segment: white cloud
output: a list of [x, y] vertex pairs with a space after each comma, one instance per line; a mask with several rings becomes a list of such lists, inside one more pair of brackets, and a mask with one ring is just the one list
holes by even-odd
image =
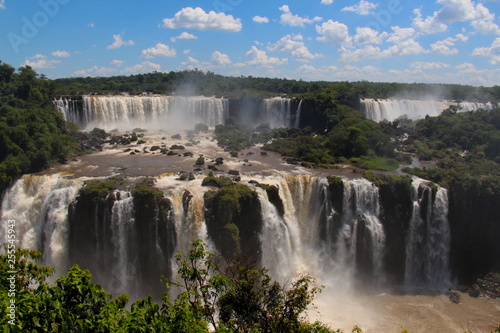
[[351, 11], [356, 13], [360, 15], [369, 15], [373, 14], [373, 10], [377, 8], [379, 4], [376, 4], [369, 2], [365, 0], [362, 0], [357, 4], [353, 6], [345, 7], [340, 11]]
[[325, 22], [320, 26], [316, 24], [316, 30], [318, 34], [323, 35], [317, 38], [318, 41], [324, 42], [328, 44], [335, 45], [344, 45], [348, 46], [352, 44], [352, 39], [349, 35], [348, 28], [345, 24], [335, 21], [329, 20]]
[[52, 56], [62, 58], [70, 57], [70, 56], [69, 52], [65, 51], [59, 51], [59, 50], [54, 52], [53, 51]]
[[47, 59], [47, 56], [40, 54], [38, 54], [34, 56], [26, 59], [24, 65], [32, 67], [34, 69], [41, 69], [54, 68], [54, 65], [61, 62], [62, 61], [56, 60], [51, 60]]
[[312, 54], [305, 45], [302, 41], [304, 37], [300, 34], [296, 35], [287, 35], [281, 38], [277, 43], [271, 44], [268, 48], [269, 51], [286, 51], [291, 52], [292, 56], [297, 59], [301, 61], [305, 61], [322, 57], [322, 54]]
[[93, 28], [95, 27], [95, 24], [94, 23], [90, 23], [89, 22], [88, 27]]
[[480, 3], [476, 4], [470, 0], [438, 0], [437, 3], [443, 6], [439, 10], [434, 12], [433, 15], [423, 19], [419, 8], [415, 10], [416, 17], [413, 21], [413, 26], [419, 30], [422, 34], [431, 34], [446, 31], [448, 27], [447, 25], [458, 22], [470, 22], [471, 26], [478, 32], [485, 34], [495, 34], [500, 35], [500, 27], [494, 23], [495, 19], [495, 15], [490, 12], [484, 5]]
[[132, 67], [128, 67], [124, 69], [123, 73], [128, 74], [134, 74], [151, 72], [156, 71], [161, 71], [161, 65], [147, 61], [146, 61]]
[[120, 60], [113, 60], [111, 63], [111, 65], [119, 67], [123, 65], [124, 61]]
[[75, 76], [87, 77], [90, 76], [110, 76], [113, 72], [117, 71], [113, 68], [101, 67], [95, 66], [93, 67], [88, 69], [76, 71], [74, 73]]
[[265, 17], [258, 16], [254, 16], [253, 19], [254, 22], [259, 23], [269, 23], [269, 18]]
[[111, 49], [115, 49], [119, 48], [123, 46], [130, 46], [134, 45], [134, 42], [132, 40], [128, 41], [123, 41], [121, 34], [117, 35], [113, 35], [114, 42], [106, 48]]
[[459, 41], [464, 42], [468, 40], [468, 37], [462, 34], [458, 34], [454, 37], [449, 37], [444, 40], [438, 41], [432, 44], [431, 45], [431, 51], [438, 54], [449, 55], [458, 53], [458, 50], [456, 48], [452, 48], [458, 40]]
[[202, 30], [212, 30], [230, 32], [236, 32], [241, 31], [242, 28], [241, 19], [236, 19], [231, 15], [227, 15], [224, 13], [218, 13], [211, 11], [207, 13], [200, 7], [194, 8], [190, 7], [186, 7], [175, 14], [173, 18], [163, 20], [163, 27], [173, 29], [184, 28]]
[[176, 42], [178, 38], [179, 39], [197, 39], [198, 37], [194, 35], [187, 32], [184, 32], [179, 35], [180, 36], [170, 38], [171, 42]]
[[218, 51], [216, 51], [212, 53], [211, 59], [213, 64], [217, 66], [220, 66], [232, 64], [229, 56]]
[[310, 24], [316, 22], [322, 21], [322, 18], [317, 16], [311, 19], [307, 17], [301, 17], [297, 15], [292, 14], [290, 10], [288, 5], [284, 5], [278, 8], [283, 13], [280, 17], [280, 23], [284, 25], [287, 25], [301, 27], [305, 27], [305, 24]]
[[328, 5], [329, 5], [333, 4], [334, 0], [321, 0], [321, 4]]
[[388, 34], [386, 32], [378, 33], [377, 31], [367, 27], [360, 27], [356, 28], [356, 34], [354, 37], [354, 42], [357, 44], [381, 44]]
[[0, 9], [5, 9], [6, 8], [5, 5], [5, 0], [0, 0]]
[[396, 27], [391, 27], [394, 32], [388, 35], [387, 42], [395, 44], [387, 49], [382, 50], [378, 47], [374, 47], [373, 45], [367, 45], [366, 47], [353, 50], [343, 46], [339, 49], [340, 57], [343, 62], [355, 62], [365, 58], [384, 58], [397, 56], [414, 55], [428, 52], [414, 39], [418, 36], [414, 28], [402, 28], [395, 26]]
[[256, 48], [258, 47], [252, 46], [250, 50], [245, 54], [248, 59], [247, 64], [251, 65], [255, 65], [265, 67], [271, 67], [275, 65], [283, 65], [289, 62], [287, 58], [282, 59], [275, 57], [269, 57], [265, 51]]
[[149, 59], [157, 57], [175, 57], [176, 55], [176, 50], [172, 48], [167, 45], [161, 43], [157, 43], [154, 47], [143, 50], [141, 56], [143, 58]]
[[192, 51], [189, 49], [185, 49], [184, 51], [183, 49], [183, 54], [186, 55], [190, 53]]
[[500, 65], [500, 38], [496, 38], [493, 42], [491, 46], [492, 47], [485, 47], [475, 48], [472, 53], [472, 55], [477, 56], [483, 56], [490, 57], [490, 64], [496, 65]]
[[440, 62], [414, 62], [410, 64], [410, 67], [416, 69], [438, 69], [451, 67], [448, 64]]

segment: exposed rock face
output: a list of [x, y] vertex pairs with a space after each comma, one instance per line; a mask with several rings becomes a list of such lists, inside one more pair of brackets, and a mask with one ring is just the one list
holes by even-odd
[[[172, 204], [160, 191], [146, 183], [137, 186], [132, 193], [116, 190], [113, 182], [104, 182], [108, 185], [88, 185], [81, 190], [79, 196], [71, 205], [69, 211], [70, 230], [69, 235], [69, 257], [71, 261], [92, 272], [96, 283], [111, 285], [112, 292], [120, 293], [125, 290], [130, 293], [147, 294], [160, 298], [165, 291], [164, 285], [160, 280], [160, 276], [171, 276], [171, 260], [176, 244], [176, 239], [172, 214]], [[130, 200], [121, 197], [126, 195]], [[116, 216], [122, 214], [126, 216]]]
[[499, 205], [500, 201], [500, 193], [492, 193], [484, 184], [475, 186], [465, 186], [457, 181], [450, 188], [450, 203], [449, 216], [452, 242], [451, 249], [451, 260], [454, 276], [458, 277], [459, 283], [471, 285], [478, 276], [482, 276], [493, 271], [500, 272], [500, 243], [499, 239], [500, 231]]
[[408, 230], [408, 226], [412, 213], [412, 181], [410, 177], [388, 177], [375, 183], [379, 187], [381, 214], [380, 218], [385, 230], [387, 242], [386, 241], [385, 264], [385, 270], [387, 273], [387, 277], [389, 284], [401, 285], [404, 281], [406, 237]]
[[260, 246], [259, 234], [262, 228], [261, 213], [261, 206], [256, 192], [244, 185], [234, 185], [225, 187], [217, 191], [209, 191], [205, 193], [205, 217], [208, 233], [214, 242], [220, 253], [228, 258], [233, 258], [241, 254], [248, 256], [255, 256], [254, 259], [259, 260]]

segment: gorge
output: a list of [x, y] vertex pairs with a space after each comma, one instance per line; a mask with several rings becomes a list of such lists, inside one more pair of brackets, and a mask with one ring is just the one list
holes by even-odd
[[[204, 123], [213, 128], [231, 117], [256, 125], [267, 122], [272, 127], [301, 127], [306, 123], [312, 108], [310, 102], [288, 98], [232, 100], [210, 97], [144, 96], [87, 96], [80, 99], [58, 98], [54, 103], [65, 119], [90, 130], [97, 124], [109, 130], [117, 128], [123, 132], [139, 128], [146, 129], [142, 142], [125, 146], [106, 145], [102, 152], [95, 152], [38, 174], [25, 175], [11, 186], [2, 196], [1, 220], [17, 220], [19, 246], [42, 251], [44, 264], [57, 266], [62, 274], [74, 263], [91, 270], [95, 281], [114, 294], [126, 293], [137, 299], [151, 294], [158, 300], [166, 289], [159, 276], [171, 277], [176, 270], [172, 257], [178, 252], [186, 253], [194, 239], [203, 239], [212, 251], [220, 254], [229, 260], [241, 254], [267, 267], [272, 278], [285, 283], [293, 276], [309, 273], [325, 286], [324, 295], [333, 297], [338, 294], [361, 295], [387, 293], [443, 293], [457, 284], [471, 284], [478, 275], [497, 269], [500, 251], [496, 236], [500, 231], [496, 221], [495, 198], [485, 201], [454, 189], [448, 189], [397, 170], [392, 174], [362, 174], [347, 166], [331, 170], [311, 169], [287, 164], [275, 153], [260, 154], [259, 146], [242, 150], [235, 158], [215, 144], [212, 131], [200, 132], [189, 138], [183, 130], [191, 130], [196, 123]], [[185, 150], [170, 149], [176, 154], [168, 156], [155, 152], [152, 147], [169, 147], [182, 144], [191, 155], [182, 154]], [[207, 166], [218, 158], [224, 158], [212, 177]], [[226, 177], [231, 182], [221, 187], [213, 178]], [[1, 225], [0, 238], [5, 243], [7, 235], [6, 225]], [[194, 164], [202, 156], [206, 164], [200, 167]], [[380, 115], [385, 112], [381, 101], [371, 102], [379, 105]], [[194, 175], [190, 181], [181, 180], [187, 173]], [[133, 156], [124, 148], [134, 149]]]

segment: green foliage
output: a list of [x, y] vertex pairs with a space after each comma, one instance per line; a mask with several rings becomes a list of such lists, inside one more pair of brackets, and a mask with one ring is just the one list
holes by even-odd
[[224, 177], [214, 177], [212, 173], [212, 176], [205, 177], [202, 182], [202, 186], [212, 186], [220, 188], [233, 185], [235, 184], [231, 179]]
[[382, 157], [370, 156], [362, 156], [356, 164], [356, 165], [364, 169], [368, 169], [386, 171], [394, 171], [399, 167], [399, 163], [395, 159], [391, 159]]
[[103, 199], [111, 192], [117, 188], [116, 180], [109, 180], [104, 181], [92, 181], [86, 182], [84, 186], [80, 190], [80, 194], [91, 197], [96, 198]]
[[206, 164], [205, 163], [205, 158], [201, 156], [196, 160], [195, 164], [199, 166], [202, 165]]
[[[227, 263], [222, 271], [213, 253], [207, 252], [205, 243], [197, 239], [187, 254], [177, 254], [176, 259], [178, 270], [178, 281], [170, 281], [167, 285], [177, 285], [183, 291], [171, 302], [167, 292], [159, 305], [149, 296], [126, 307], [130, 298], [126, 295], [113, 297], [92, 281], [91, 273], [75, 265], [64, 275], [58, 278], [54, 284], [48, 284], [47, 279], [53, 272], [53, 268], [37, 266], [35, 263], [42, 255], [31, 250], [19, 250], [15, 253], [18, 270], [17, 276], [16, 315], [15, 325], [8, 324], [6, 315], [0, 316], [0, 326], [6, 332], [149, 332], [204, 333], [209, 332], [209, 323], [216, 332], [317, 332], [326, 333], [335, 331], [319, 322], [308, 323], [303, 314], [320, 290], [310, 276], [302, 276], [286, 288], [271, 280], [265, 269], [236, 263]], [[7, 295], [7, 283], [1, 283], [0, 288], [0, 305], [4, 314], [9, 299]], [[1, 278], [3, 282], [8, 276], [7, 270], [9, 253], [0, 254]]]
[[82, 150], [77, 140], [76, 127], [68, 126], [54, 107], [52, 101], [55, 89], [55, 83], [38, 74], [29, 66], [22, 67], [16, 72], [13, 67], [0, 61], [0, 191], [4, 190], [13, 180], [25, 173], [38, 172], [57, 162], [65, 162], [68, 156], [72, 156]]

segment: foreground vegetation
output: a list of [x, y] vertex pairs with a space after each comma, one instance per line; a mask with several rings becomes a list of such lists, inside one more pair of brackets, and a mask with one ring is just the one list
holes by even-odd
[[[42, 255], [31, 250], [20, 250], [13, 252], [18, 270], [16, 276], [9, 273], [7, 249], [0, 257], [1, 274], [0, 299], [1, 312], [0, 325], [5, 332], [167, 332], [263, 332], [334, 332], [320, 322], [312, 323], [307, 322], [304, 312], [320, 289], [314, 285], [314, 280], [309, 276], [303, 276], [286, 288], [271, 280], [265, 269], [239, 264], [227, 266], [223, 271], [213, 255], [205, 250], [205, 244], [197, 240], [187, 255], [178, 254], [176, 259], [180, 281], [166, 283], [166, 287], [173, 286], [181, 289], [180, 293], [173, 301], [166, 292], [160, 303], [149, 297], [136, 301], [127, 308], [130, 298], [126, 295], [113, 297], [98, 285], [92, 283], [90, 271], [74, 266], [64, 275], [58, 278], [54, 285], [46, 282], [55, 269], [35, 264]], [[9, 294], [10, 279], [15, 276], [14, 295]], [[10, 299], [15, 299], [15, 312], [9, 312]], [[7, 313], [16, 313], [13, 318]]]
[[[310, 276], [302, 276], [286, 288], [271, 279], [265, 269], [239, 263], [220, 265], [212, 253], [207, 252], [205, 244], [197, 239], [187, 255], [180, 254], [176, 256], [179, 281], [166, 281], [166, 287], [176, 287], [181, 291], [173, 301], [167, 291], [161, 301], [156, 301], [149, 297], [135, 301], [129, 306], [130, 297], [124, 294], [114, 297], [92, 281], [91, 273], [75, 265], [66, 274], [59, 277], [54, 284], [47, 282], [56, 269], [36, 264], [42, 255], [32, 250], [21, 249], [11, 252], [4, 246], [4, 253], [0, 254], [0, 326], [4, 332], [171, 332], [179, 333], [217, 332], [320, 333], [341, 333], [343, 330], [334, 330], [320, 322], [309, 323], [304, 313], [320, 290]], [[14, 258], [18, 272], [14, 275], [9, 272], [9, 261]], [[356, 325], [351, 332], [363, 333]], [[402, 333], [410, 333], [403, 328]], [[500, 333], [500, 326], [495, 332]]]

